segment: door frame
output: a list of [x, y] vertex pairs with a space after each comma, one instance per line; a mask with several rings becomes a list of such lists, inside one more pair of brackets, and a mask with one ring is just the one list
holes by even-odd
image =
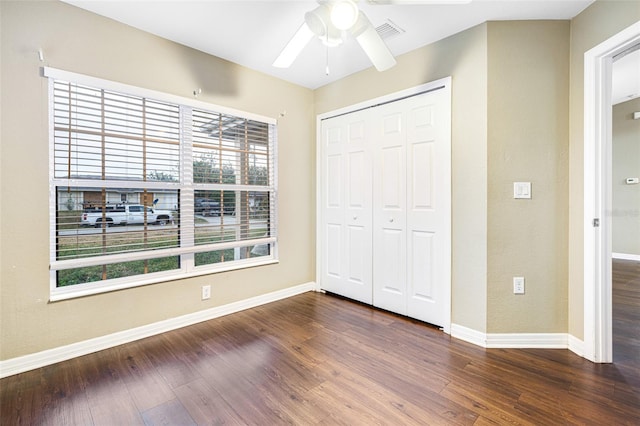
[[[640, 43], [640, 22], [638, 22], [584, 53], [584, 218], [583, 222], [584, 238], [584, 254], [583, 258], [584, 278], [584, 357], [594, 362], [609, 363], [613, 361], [612, 325], [612, 274], [611, 270], [612, 248], [612, 181], [612, 111], [611, 90], [613, 58], [634, 45]], [[599, 226], [594, 224], [594, 220], [599, 220]]]
[[[375, 98], [317, 115], [316, 120], [316, 270], [315, 291], [322, 292], [322, 257], [323, 249], [321, 245], [322, 239], [322, 202], [321, 195], [322, 175], [322, 120], [346, 114], [400, 100], [430, 91], [441, 90], [447, 90], [450, 99], [452, 92], [452, 77], [450, 76], [376, 98]], [[452, 189], [451, 185], [452, 171], [451, 164], [449, 164], [449, 177], [448, 188], [445, 189], [445, 203], [447, 210], [445, 217], [444, 231], [448, 238], [448, 245], [449, 252], [448, 261], [444, 271], [445, 280], [448, 284], [443, 290], [443, 302], [446, 310], [442, 329], [445, 333], [450, 334], [452, 309], [451, 304], [452, 276], [451, 215], [452, 211], [451, 200]], [[451, 118], [451, 102], [449, 102], [449, 113]], [[451, 143], [451, 132], [449, 128], [449, 138]]]

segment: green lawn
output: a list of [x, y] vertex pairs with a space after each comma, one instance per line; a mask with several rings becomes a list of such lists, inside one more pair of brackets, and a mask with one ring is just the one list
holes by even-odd
[[[179, 228], [153, 228], [143, 231], [117, 232], [100, 232], [84, 235], [58, 236], [58, 259], [72, 259], [88, 257], [104, 254], [111, 254], [142, 251], [147, 250], [179, 247]], [[59, 287], [144, 274], [162, 271], [166, 271], [180, 268], [180, 256], [162, 258], [127, 262], [78, 268], [58, 271], [58, 278], [57, 283]], [[219, 227], [208, 227], [204, 226], [195, 228], [195, 237], [196, 245], [228, 241], [232, 241], [237, 237], [235, 228], [221, 230]], [[197, 266], [230, 261], [235, 259], [235, 249], [226, 249], [199, 253], [195, 254], [195, 261]], [[267, 228], [244, 230], [245, 238], [259, 238], [265, 235]], [[241, 250], [243, 258], [251, 256], [249, 248]]]

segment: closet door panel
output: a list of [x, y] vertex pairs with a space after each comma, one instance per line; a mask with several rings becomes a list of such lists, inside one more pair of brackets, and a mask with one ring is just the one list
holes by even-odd
[[433, 183], [434, 179], [433, 172], [434, 146], [433, 141], [419, 141], [409, 145], [409, 153], [408, 158], [411, 163], [410, 170], [410, 177], [409, 187], [411, 191], [409, 195], [409, 199], [411, 203], [409, 207], [410, 211], [414, 213], [427, 212], [433, 209], [433, 203], [434, 193]]
[[347, 241], [346, 246], [348, 250], [346, 256], [349, 260], [347, 263], [347, 279], [350, 287], [362, 287], [369, 286], [371, 273], [370, 268], [370, 257], [368, 254], [370, 251], [370, 232], [363, 227], [359, 226], [349, 226], [347, 230]]
[[372, 189], [371, 150], [368, 140], [367, 118], [368, 114], [365, 110], [341, 117], [345, 122], [347, 138], [343, 147], [347, 160], [345, 173], [346, 177], [342, 184], [346, 191], [346, 203], [343, 221], [347, 227], [346, 239], [344, 243], [346, 254], [345, 258], [347, 275], [346, 280], [347, 296], [359, 301], [371, 304], [373, 295], [372, 286], [372, 238], [371, 234], [372, 224]]
[[374, 281], [374, 297], [373, 304], [378, 307], [391, 311], [403, 314], [406, 314], [406, 272], [405, 268], [406, 264], [406, 239], [404, 231], [399, 229], [387, 228], [380, 229], [378, 238], [379, 244], [375, 246], [376, 258], [376, 269]]
[[326, 276], [335, 280], [342, 280], [342, 258], [343, 258], [341, 250], [342, 246], [342, 227], [338, 224], [328, 224], [326, 228], [326, 243], [325, 248], [326, 252], [325, 256], [326, 260]]
[[339, 123], [332, 123], [322, 128], [322, 141], [324, 154], [321, 165], [322, 169], [323, 183], [321, 191], [321, 202], [323, 211], [322, 226], [323, 234], [322, 249], [322, 278], [323, 288], [329, 291], [339, 291], [346, 276], [343, 251], [344, 253], [345, 226], [343, 222], [344, 214], [344, 193], [342, 185], [344, 170], [344, 158], [342, 146], [345, 138], [345, 128]]
[[374, 175], [373, 182], [374, 194], [373, 221], [374, 261], [373, 265], [374, 289], [373, 304], [378, 307], [403, 314], [407, 312], [406, 296], [407, 292], [406, 269], [406, 150], [405, 113], [397, 102], [372, 109], [374, 164]]
[[444, 180], [450, 178], [450, 141], [445, 137], [448, 123], [444, 118], [443, 92], [437, 91], [424, 94], [411, 99], [407, 115], [407, 150], [408, 156], [407, 179], [407, 209], [408, 255], [407, 259], [408, 281], [407, 315], [437, 325], [444, 325], [445, 302], [443, 298], [443, 286], [451, 284], [448, 280], [450, 264], [446, 260], [450, 257], [449, 235], [444, 225], [445, 215], [450, 214], [444, 203], [450, 202], [445, 195], [451, 183]]
[[433, 302], [434, 298], [434, 284], [433, 273], [436, 267], [434, 264], [434, 234], [429, 232], [413, 231], [410, 237], [410, 251], [408, 255], [409, 271], [409, 279], [410, 287], [409, 292], [412, 298], [425, 302]]
[[382, 148], [380, 153], [381, 161], [381, 166], [379, 170], [382, 190], [380, 196], [381, 209], [385, 211], [394, 212], [400, 212], [404, 210], [404, 201], [405, 177], [404, 162], [405, 150], [403, 145], [390, 145]]
[[367, 142], [366, 116], [362, 113], [354, 113], [326, 120], [322, 124], [323, 140], [326, 140], [326, 165], [323, 169], [327, 182], [321, 194], [323, 205], [326, 234], [321, 236], [321, 243], [327, 263], [332, 265], [322, 270], [322, 289], [367, 303], [372, 304], [372, 279], [371, 192], [372, 194], [370, 148]]
[[370, 191], [370, 180], [366, 177], [370, 170], [366, 153], [361, 149], [352, 149], [348, 154], [348, 173], [349, 171], [347, 194], [348, 201], [345, 221], [347, 225], [346, 246], [349, 251], [347, 255], [347, 278], [352, 285], [370, 286], [372, 272], [369, 270], [371, 253], [371, 229], [368, 225], [370, 221], [370, 204], [368, 195]]

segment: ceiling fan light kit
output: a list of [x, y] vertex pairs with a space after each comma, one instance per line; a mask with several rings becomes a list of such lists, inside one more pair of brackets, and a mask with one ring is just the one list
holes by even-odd
[[319, 6], [313, 10], [305, 13], [303, 24], [285, 47], [273, 64], [277, 67], [285, 68], [289, 67], [315, 34], [327, 47], [337, 46], [342, 43], [345, 34], [351, 34], [356, 40], [372, 63], [379, 71], [383, 71], [393, 66], [396, 62], [388, 48], [367, 17], [358, 7], [354, 0], [325, 0], [320, 2]]
[[356, 4], [351, 0], [337, 0], [331, 8], [331, 15], [330, 13], [331, 23], [340, 30], [348, 30], [356, 23], [359, 14], [359, 10]]
[[305, 14], [305, 22], [309, 29], [328, 47], [334, 47], [339, 45], [343, 42], [341, 30], [332, 25], [331, 16], [331, 10], [327, 4], [322, 4], [317, 8]]
[[330, 20], [331, 11], [329, 7], [326, 3], [322, 4], [315, 9], [304, 14], [304, 18], [305, 22], [310, 29], [315, 34], [319, 37], [325, 36], [328, 30], [328, 25]]

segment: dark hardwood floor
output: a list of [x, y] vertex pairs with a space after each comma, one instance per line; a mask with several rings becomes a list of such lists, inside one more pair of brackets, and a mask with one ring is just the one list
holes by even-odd
[[203, 424], [390, 425], [455, 425], [524, 424], [547, 425], [577, 424], [604, 425], [640, 425], [640, 264], [616, 261], [614, 270], [615, 364], [595, 365], [566, 350], [483, 349], [452, 338], [430, 326], [329, 295], [309, 293], [0, 380], [0, 424], [5, 425], [184, 425]]

